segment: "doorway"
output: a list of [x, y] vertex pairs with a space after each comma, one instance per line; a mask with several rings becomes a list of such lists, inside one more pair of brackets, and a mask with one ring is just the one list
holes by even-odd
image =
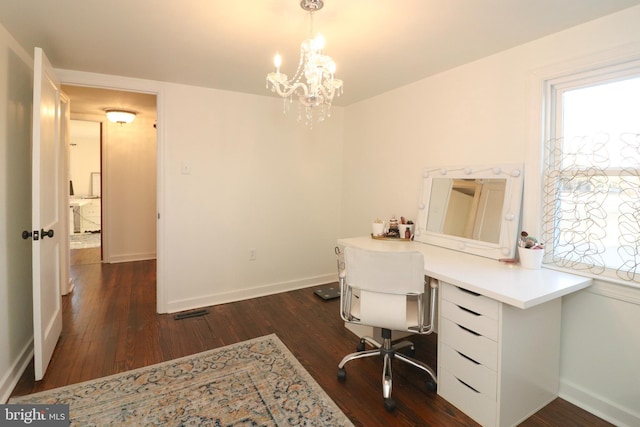
[[70, 264], [75, 265], [98, 263], [102, 262], [101, 211], [101, 163], [102, 139], [101, 122], [85, 120], [71, 120], [69, 134], [69, 183], [70, 209], [69, 213]]
[[[81, 86], [63, 85], [63, 89], [71, 99], [71, 123], [69, 152], [70, 194], [72, 185], [74, 195], [70, 197], [70, 254], [71, 265], [105, 262], [121, 262], [156, 259], [156, 237], [155, 218], [157, 210], [156, 201], [156, 95]], [[113, 123], [107, 120], [106, 109], [118, 108], [136, 112], [136, 117], [132, 123]]]

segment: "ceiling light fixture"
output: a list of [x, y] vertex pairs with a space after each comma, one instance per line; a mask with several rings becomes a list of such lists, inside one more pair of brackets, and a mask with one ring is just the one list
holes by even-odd
[[126, 110], [112, 109], [107, 109], [106, 112], [107, 118], [112, 122], [122, 124], [127, 124], [132, 122], [136, 118], [136, 113], [131, 111]]
[[[288, 109], [287, 100], [291, 103], [295, 94], [300, 102], [298, 120], [302, 120], [304, 110], [304, 118], [307, 125], [311, 126], [314, 118], [314, 113], [317, 113], [317, 121], [321, 122], [326, 118], [330, 117], [330, 110], [334, 96], [342, 94], [343, 86], [342, 80], [334, 78], [336, 67], [332, 59], [328, 56], [323, 54], [324, 42], [323, 36], [319, 34], [314, 38], [305, 39], [301, 44], [300, 61], [294, 76], [289, 80], [286, 74], [279, 72], [282, 59], [279, 54], [275, 54], [274, 61], [276, 71], [268, 74], [266, 78], [267, 82], [267, 88], [284, 98], [284, 113]], [[302, 9], [310, 13], [310, 33], [313, 33], [313, 13], [324, 6], [323, 0], [301, 0], [300, 5]]]

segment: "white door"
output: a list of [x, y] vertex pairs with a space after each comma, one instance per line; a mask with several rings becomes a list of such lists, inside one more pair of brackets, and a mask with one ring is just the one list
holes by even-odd
[[59, 140], [60, 136], [60, 84], [54, 74], [53, 68], [40, 48], [35, 48], [34, 59], [34, 87], [32, 153], [32, 221], [33, 285], [34, 349], [35, 381], [43, 378], [62, 329], [62, 320], [60, 282], [60, 270], [61, 240], [64, 230], [61, 219], [59, 178], [61, 165]]

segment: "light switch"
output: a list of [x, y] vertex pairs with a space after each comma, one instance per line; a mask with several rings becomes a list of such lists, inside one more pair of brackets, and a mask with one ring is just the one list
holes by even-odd
[[188, 163], [184, 162], [182, 162], [181, 167], [181, 173], [184, 175], [190, 175], [191, 173], [191, 167]]

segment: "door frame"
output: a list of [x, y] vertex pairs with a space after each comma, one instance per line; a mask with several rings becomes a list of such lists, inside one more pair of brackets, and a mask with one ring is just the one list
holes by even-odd
[[156, 158], [157, 162], [156, 171], [156, 205], [157, 209], [156, 240], [156, 313], [167, 313], [167, 293], [165, 277], [164, 248], [165, 232], [161, 218], [161, 214], [164, 210], [164, 180], [165, 156], [164, 127], [160, 124], [164, 123], [164, 88], [161, 82], [133, 78], [83, 72], [71, 70], [56, 70], [58, 77], [63, 85], [86, 86], [105, 89], [146, 93], [156, 95], [156, 110], [158, 123], [156, 135]]
[[71, 280], [69, 268], [70, 258], [69, 229], [69, 144], [70, 98], [60, 89], [59, 109], [60, 107], [60, 146], [58, 147], [60, 151], [60, 175], [59, 179], [60, 183], [60, 216], [64, 224], [61, 236], [65, 236], [60, 242], [60, 295], [67, 295], [73, 288], [73, 284]]

